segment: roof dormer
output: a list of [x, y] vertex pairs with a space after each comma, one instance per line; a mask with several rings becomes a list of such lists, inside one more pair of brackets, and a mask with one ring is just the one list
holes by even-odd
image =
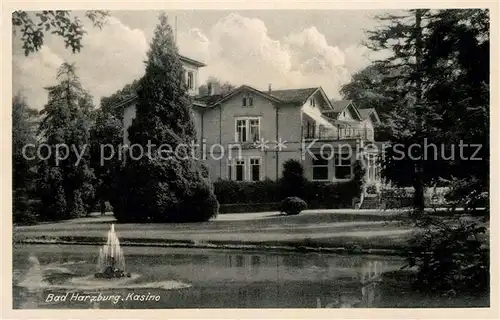
[[188, 94], [194, 96], [198, 94], [199, 84], [199, 68], [206, 66], [205, 64], [196, 60], [180, 55], [180, 59], [182, 63], [184, 70], [184, 77], [188, 90]]

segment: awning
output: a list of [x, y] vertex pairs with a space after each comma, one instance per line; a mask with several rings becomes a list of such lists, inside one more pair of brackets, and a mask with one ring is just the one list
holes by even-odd
[[305, 114], [306, 114], [311, 118], [318, 124], [323, 126], [326, 128], [335, 128], [335, 127], [331, 122], [326, 119], [320, 114], [311, 110], [308, 110], [308, 108], [304, 108], [303, 110]]

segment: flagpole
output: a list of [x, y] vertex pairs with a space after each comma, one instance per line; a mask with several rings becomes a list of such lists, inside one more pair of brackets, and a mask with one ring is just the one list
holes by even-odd
[[177, 16], [175, 16], [175, 25], [174, 29], [175, 28], [174, 39], [176, 46], [177, 44], [177, 33], [178, 29], [177, 20]]

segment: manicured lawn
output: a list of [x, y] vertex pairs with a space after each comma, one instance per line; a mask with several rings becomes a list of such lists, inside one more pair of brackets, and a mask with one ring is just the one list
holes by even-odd
[[[305, 247], [342, 247], [370, 249], [399, 249], [412, 231], [403, 226], [398, 216], [387, 212], [367, 211], [353, 211], [323, 210], [321, 211], [307, 211], [295, 216], [280, 215], [275, 212], [236, 215], [224, 214], [209, 222], [182, 224], [116, 224], [115, 229], [122, 243], [161, 244], [169, 244], [177, 242], [194, 244], [205, 243], [216, 245], [251, 245]], [[96, 216], [55, 223], [48, 223], [32, 226], [14, 227], [14, 241], [24, 241], [28, 239], [101, 243], [114, 220], [113, 216]]]

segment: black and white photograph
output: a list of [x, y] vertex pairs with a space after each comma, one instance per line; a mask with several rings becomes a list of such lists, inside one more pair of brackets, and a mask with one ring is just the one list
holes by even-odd
[[3, 263], [12, 265], [12, 306], [14, 310], [67, 309], [230, 309], [491, 308], [490, 242], [490, 166], [490, 103], [490, 18], [490, 7], [463, 8], [343, 9], [227, 9], [214, 3], [211, 8], [141, 10], [139, 1], [133, 10], [84, 9], [11, 10], [12, 61], [3, 59], [3, 64], [12, 64], [10, 121], [11, 134], [11, 174], [11, 212], [4, 211], [4, 228], [12, 229], [12, 257], [4, 256]]

